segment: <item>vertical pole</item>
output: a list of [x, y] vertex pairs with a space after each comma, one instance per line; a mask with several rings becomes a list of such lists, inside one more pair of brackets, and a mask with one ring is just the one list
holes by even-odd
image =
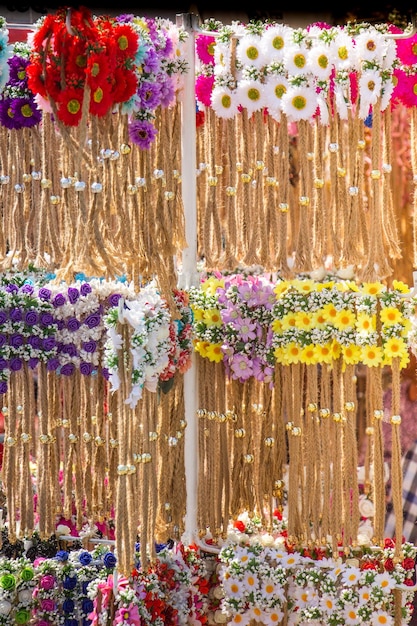
[[[196, 111], [195, 88], [195, 32], [198, 28], [198, 17], [191, 14], [178, 14], [176, 22], [178, 27], [182, 27], [188, 34], [186, 45], [186, 57], [188, 64], [188, 70], [185, 75], [181, 114], [182, 160], [182, 194], [185, 217], [185, 233], [187, 245], [182, 254], [182, 266], [179, 276], [178, 286], [185, 289], [198, 284], [197, 259], [197, 240], [196, 143]], [[186, 429], [185, 428], [184, 454], [186, 489], [186, 513], [184, 523], [185, 530], [182, 539], [183, 543], [187, 545], [193, 543], [197, 532], [197, 495], [198, 473], [198, 425], [197, 421], [198, 381], [195, 354], [192, 354], [192, 367], [184, 375], [184, 397]]]

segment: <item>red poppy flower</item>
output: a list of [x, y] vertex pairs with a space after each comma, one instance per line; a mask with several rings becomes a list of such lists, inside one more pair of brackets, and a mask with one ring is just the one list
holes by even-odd
[[138, 84], [138, 79], [135, 72], [128, 70], [124, 70], [121, 68], [116, 68], [112, 76], [112, 98], [114, 103], [118, 103], [125, 102], [131, 98], [137, 90]]
[[89, 110], [91, 114], [100, 117], [104, 116], [108, 112], [112, 105], [113, 101], [111, 95], [110, 86], [108, 82], [104, 82], [99, 85], [93, 90], [91, 92]]
[[77, 126], [80, 121], [82, 113], [82, 108], [84, 93], [82, 89], [67, 88], [60, 93], [58, 103], [58, 117], [65, 125], [72, 126]]
[[138, 49], [138, 35], [129, 24], [119, 24], [113, 28], [112, 37], [117, 46], [118, 56], [122, 58], [130, 57], [134, 57]]

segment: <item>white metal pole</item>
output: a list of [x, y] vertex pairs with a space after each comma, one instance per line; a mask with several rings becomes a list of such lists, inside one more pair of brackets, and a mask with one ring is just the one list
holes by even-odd
[[[182, 27], [188, 34], [186, 45], [186, 57], [188, 64], [188, 70], [185, 76], [182, 98], [181, 120], [182, 152], [182, 194], [185, 217], [185, 233], [187, 245], [182, 254], [182, 266], [179, 278], [179, 286], [186, 289], [197, 285], [199, 280], [197, 268], [197, 210], [196, 173], [197, 169], [196, 158], [196, 111], [195, 88], [195, 32], [199, 29], [198, 17], [192, 14], [178, 14], [177, 19], [177, 26]], [[182, 539], [183, 543], [187, 545], [192, 544], [197, 536], [197, 490], [198, 468], [198, 426], [197, 419], [198, 379], [194, 353], [191, 367], [184, 375], [184, 390], [185, 420], [187, 425], [185, 429], [184, 455], [186, 488], [186, 513], [184, 523], [185, 530]]]

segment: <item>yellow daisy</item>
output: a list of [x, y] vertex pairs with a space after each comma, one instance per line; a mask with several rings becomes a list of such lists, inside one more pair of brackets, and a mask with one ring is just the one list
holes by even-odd
[[318, 358], [318, 362], [327, 364], [331, 363], [333, 359], [332, 344], [330, 343], [325, 343], [327, 344], [317, 345], [316, 348]]
[[211, 275], [208, 279], [201, 284], [201, 288], [202, 290], [210, 295], [215, 295], [217, 288], [223, 288], [224, 286], [224, 279], [219, 279]]
[[300, 311], [294, 315], [296, 315], [295, 326], [300, 329], [306, 331], [311, 330], [314, 326], [314, 319], [313, 315], [309, 312]]
[[361, 284], [360, 292], [366, 295], [376, 296], [386, 289], [384, 285], [382, 283], [378, 282], [365, 282]]
[[338, 311], [334, 304], [330, 302], [330, 303], [325, 304], [322, 310], [322, 313], [327, 321], [333, 323], [337, 315]]
[[194, 347], [195, 351], [199, 353], [202, 357], [206, 358], [207, 356], [207, 348], [210, 344], [210, 342], [206, 341], [196, 341], [194, 345]]
[[318, 291], [319, 292], [324, 290], [325, 289], [332, 289], [335, 283], [334, 281], [326, 281], [328, 282], [318, 283], [316, 286], [316, 291]]
[[274, 319], [272, 323], [272, 328], [273, 332], [278, 333], [280, 333], [282, 330], [282, 321], [279, 319]]
[[304, 347], [301, 352], [301, 357], [300, 359], [302, 363], [306, 363], [308, 365], [313, 365], [319, 363], [319, 355], [316, 347], [313, 343], [309, 345]]
[[332, 357], [334, 359], [340, 358], [339, 357], [341, 353], [341, 345], [335, 340], [334, 339], [331, 345]]
[[368, 333], [373, 332], [376, 328], [376, 315], [370, 315], [361, 311], [357, 316], [356, 325], [357, 330], [361, 333]]
[[284, 281], [279, 281], [276, 285], [273, 290], [275, 294], [276, 294], [278, 298], [286, 292], [289, 288], [291, 284], [289, 281], [283, 280]]
[[385, 342], [384, 347], [384, 354], [388, 362], [391, 362], [392, 359], [396, 357], [402, 358], [404, 354], [406, 354], [408, 350], [407, 345], [402, 338], [395, 337], [391, 337]]
[[280, 363], [284, 363], [285, 361], [286, 355], [282, 347], [276, 347], [274, 351], [274, 356], [276, 360]]
[[213, 344], [211, 343], [207, 346], [206, 351], [206, 355], [205, 355], [210, 361], [214, 362], [218, 362], [222, 361], [223, 357], [223, 354], [221, 350], [221, 344]]
[[199, 308], [195, 308], [192, 304], [191, 307], [193, 312], [194, 322], [196, 322], [203, 321], [204, 317], [204, 310]]
[[392, 287], [393, 285], [393, 289], [401, 293], [408, 293], [410, 290], [409, 286], [405, 283], [402, 281], [397, 280], [393, 280]]
[[327, 322], [327, 319], [322, 309], [320, 309], [312, 313], [313, 323], [314, 327], [319, 329], [324, 328]]
[[383, 358], [383, 352], [382, 348], [378, 346], [369, 345], [362, 347], [362, 362], [369, 367], [377, 367], [381, 365]]
[[283, 350], [284, 358], [284, 362], [287, 364], [291, 364], [300, 362], [301, 358], [301, 347], [294, 342], [290, 342]]
[[352, 364], [356, 364], [360, 362], [362, 352], [360, 347], [354, 344], [350, 344], [349, 346], [342, 346], [342, 351], [343, 361], [348, 365]]
[[347, 280], [342, 283], [347, 288], [342, 290], [345, 291], [359, 292], [359, 288], [356, 282], [351, 280]]
[[216, 326], [218, 327], [222, 325], [222, 321], [220, 313], [221, 312], [217, 309], [209, 309], [204, 311], [203, 320], [207, 325], [208, 326]]
[[403, 327], [401, 331], [401, 336], [405, 336], [404, 337], [408, 335], [412, 328], [412, 324], [410, 319], [406, 318], [403, 318], [401, 323]]
[[314, 281], [310, 279], [295, 279], [292, 281], [292, 285], [296, 290], [298, 292], [308, 294], [315, 290], [316, 285]]
[[297, 317], [297, 313], [292, 312], [287, 314], [282, 318], [281, 322], [281, 326], [283, 331], [296, 327]]
[[339, 310], [333, 320], [334, 325], [338, 330], [342, 331], [355, 326], [356, 317], [353, 311], [347, 309]]
[[380, 314], [380, 318], [382, 323], [386, 326], [391, 326], [402, 322], [403, 317], [401, 311], [396, 307], [390, 306], [381, 309]]

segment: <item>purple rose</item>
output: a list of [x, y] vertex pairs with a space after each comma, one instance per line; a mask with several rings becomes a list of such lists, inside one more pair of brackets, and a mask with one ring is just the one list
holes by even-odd
[[25, 314], [25, 323], [31, 326], [35, 325], [36, 324], [38, 320], [38, 316], [36, 312], [37, 311], [31, 310]]
[[82, 345], [83, 350], [88, 353], [94, 353], [97, 348], [97, 342], [93, 340], [91, 340], [87, 342], [83, 342]]
[[17, 348], [21, 347], [24, 343], [24, 339], [23, 336], [17, 333], [15, 333], [9, 336], [9, 345], [13, 347], [13, 348]]
[[62, 306], [66, 303], [66, 300], [63, 294], [62, 293], [58, 293], [54, 298], [52, 302], [53, 306], [56, 308]]
[[10, 319], [14, 322], [18, 322], [22, 320], [22, 313], [20, 309], [18, 308], [12, 308], [10, 312]]
[[0, 358], [0, 370], [7, 369], [8, 367], [8, 361], [4, 358]]
[[28, 364], [31, 369], [35, 369], [37, 366], [39, 362], [39, 359], [34, 357], [30, 357], [28, 361]]
[[60, 370], [61, 375], [67, 376], [71, 376], [74, 372], [75, 371], [75, 367], [73, 363], [67, 363], [63, 365]]
[[91, 314], [84, 320], [84, 324], [90, 328], [91, 329], [98, 326], [101, 322], [101, 318], [100, 314], [96, 312], [96, 313]]
[[77, 318], [73, 317], [74, 318], [70, 318], [67, 323], [67, 327], [69, 331], [74, 332], [78, 330], [80, 328], [81, 324], [79, 320]]
[[33, 349], [39, 349], [41, 345], [41, 340], [39, 336], [35, 335], [30, 335], [32, 336], [28, 337], [27, 342]]
[[41, 602], [41, 610], [47, 612], [51, 612], [55, 611], [56, 607], [56, 605], [53, 599], [49, 598], [43, 598]]
[[77, 347], [72, 343], [68, 344], [64, 344], [61, 351], [63, 354], [67, 354], [71, 357], [73, 357], [77, 356], [78, 352]]
[[9, 293], [15, 294], [18, 293], [18, 286], [15, 284], [12, 283], [6, 286], [6, 291]]
[[47, 590], [51, 590], [56, 584], [56, 580], [53, 576], [49, 574], [44, 574], [41, 578], [39, 582], [39, 585], [42, 589]]
[[113, 307], [117, 306], [121, 296], [120, 294], [111, 294], [108, 299], [109, 304], [112, 308]]
[[46, 337], [42, 342], [42, 346], [43, 350], [48, 351], [49, 351], [53, 350], [56, 346], [56, 341], [54, 337], [50, 336], [51, 337]]
[[57, 329], [59, 330], [63, 330], [65, 327], [65, 321], [61, 319], [59, 321], [58, 319], [56, 323], [57, 325]]
[[9, 367], [11, 371], [16, 371], [14, 372], [21, 370], [23, 364], [21, 359], [17, 357], [13, 357], [9, 362]]
[[50, 289], [43, 287], [39, 289], [38, 295], [40, 299], [46, 301], [46, 300], [50, 300], [52, 293]]
[[5, 394], [7, 392], [8, 388], [7, 382], [5, 381], [0, 381], [0, 394]]
[[53, 324], [54, 322], [54, 318], [52, 314], [48, 312], [45, 312], [40, 314], [40, 324], [43, 326], [49, 326]]
[[103, 367], [101, 372], [106, 381], [110, 379], [110, 373], [108, 369], [109, 368]]
[[34, 290], [34, 286], [28, 283], [26, 283], [22, 286], [21, 291], [22, 293], [31, 294], [33, 294]]
[[47, 370], [50, 371], [54, 371], [58, 369], [60, 362], [59, 364], [59, 359], [55, 357], [53, 357], [47, 361]]
[[71, 304], [73, 304], [79, 299], [80, 293], [77, 288], [71, 287], [69, 287], [68, 290], [68, 298]]
[[0, 324], [4, 324], [7, 320], [7, 315], [5, 311], [4, 310], [0, 310]]
[[83, 283], [80, 288], [80, 292], [82, 296], [85, 296], [93, 291], [90, 284], [88, 283]]
[[86, 376], [91, 375], [93, 368], [92, 364], [87, 362], [83, 362], [85, 361], [81, 362], [79, 367], [80, 371], [80, 373]]
[[5, 335], [1, 334], [0, 335], [0, 348], [4, 346], [5, 344], [6, 346], [7, 340], [7, 339]]

